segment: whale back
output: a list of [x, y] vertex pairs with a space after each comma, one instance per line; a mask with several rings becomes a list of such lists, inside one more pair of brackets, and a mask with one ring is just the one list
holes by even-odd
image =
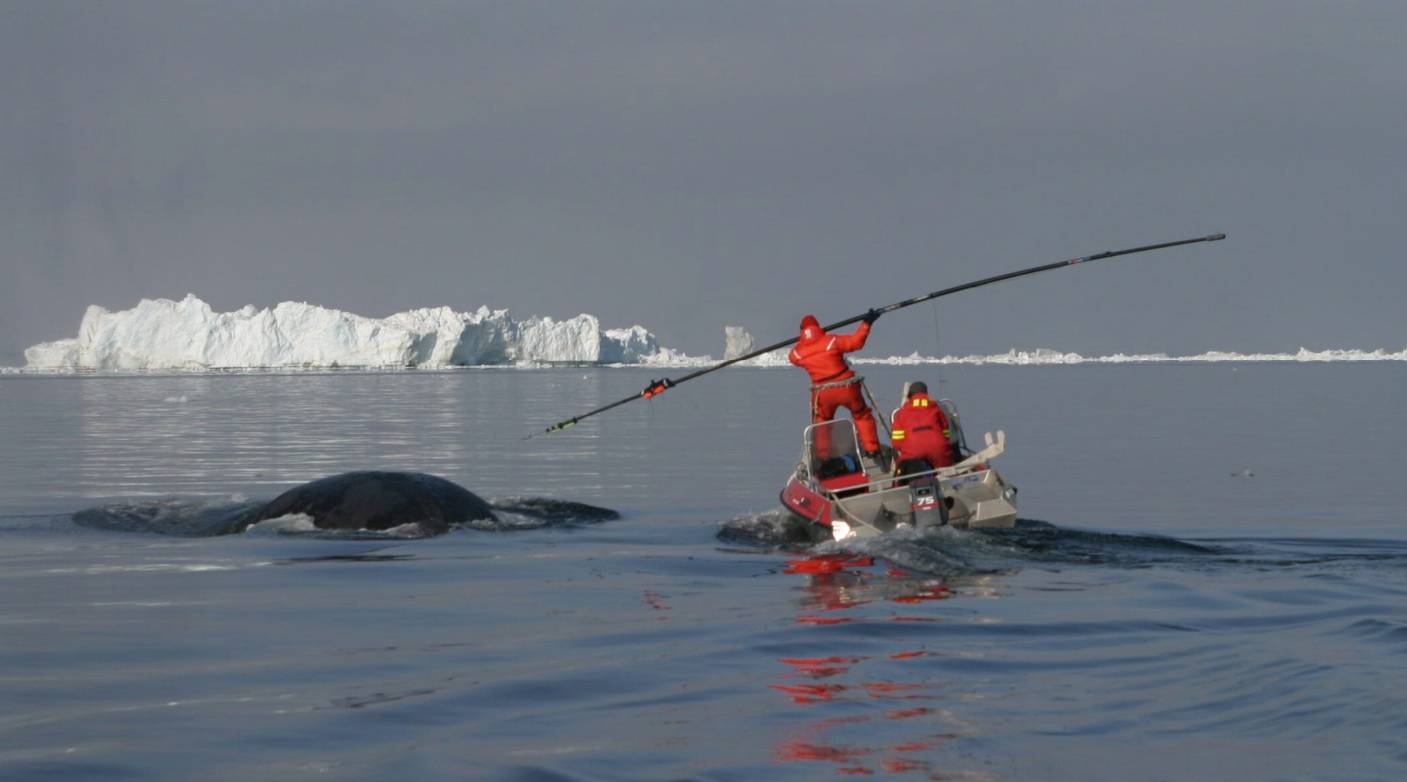
[[304, 514], [312, 518], [314, 525], [321, 529], [360, 530], [384, 530], [416, 522], [428, 533], [437, 534], [447, 531], [451, 525], [468, 521], [495, 518], [491, 507], [481, 498], [453, 482], [429, 474], [374, 471], [360, 471], [340, 474], [316, 480], [290, 489], [257, 510], [248, 520], [249, 524], [293, 514]]

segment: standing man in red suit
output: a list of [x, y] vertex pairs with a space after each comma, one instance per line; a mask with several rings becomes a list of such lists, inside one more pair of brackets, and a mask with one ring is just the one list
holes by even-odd
[[871, 309], [853, 334], [830, 334], [823, 330], [814, 316], [807, 314], [801, 322], [800, 340], [788, 356], [790, 362], [806, 370], [812, 382], [812, 421], [818, 423], [831, 420], [839, 407], [846, 407], [851, 411], [865, 456], [874, 459], [881, 458], [876, 419], [864, 400], [859, 379], [844, 360], [844, 354], [863, 348], [874, 322], [882, 313]]

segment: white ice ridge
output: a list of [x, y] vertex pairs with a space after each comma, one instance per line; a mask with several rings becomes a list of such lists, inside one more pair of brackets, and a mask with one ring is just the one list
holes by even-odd
[[[689, 356], [659, 345], [655, 336], [639, 325], [624, 329], [601, 329], [598, 318], [584, 314], [560, 322], [544, 316], [515, 321], [506, 310], [455, 311], [447, 307], [416, 309], [379, 320], [304, 303], [285, 302], [261, 311], [249, 306], [234, 312], [220, 313], [192, 294], [181, 300], [143, 300], [133, 309], [113, 313], [98, 306], [88, 307], [76, 338], [35, 345], [25, 351], [26, 368], [0, 368], [0, 374], [105, 371], [291, 370], [333, 368], [385, 368], [505, 365], [532, 366], [556, 363], [705, 367], [718, 362], [709, 356]], [[1014, 350], [992, 355], [851, 357], [856, 365], [1034, 365], [1275, 362], [1407, 362], [1407, 351], [1340, 349], [1311, 350], [1302, 347], [1295, 353], [1247, 353], [1216, 351], [1187, 355], [1157, 353], [1092, 356], [1046, 349]], [[725, 327], [725, 355], [732, 357], [752, 350], [752, 337], [739, 327]], [[744, 365], [764, 367], [789, 366], [784, 349], [753, 358]]]
[[1213, 351], [1198, 354], [1176, 355], [1161, 353], [1088, 356], [1073, 352], [1064, 352], [1047, 349], [1011, 350], [1000, 354], [934, 357], [915, 354], [882, 358], [855, 358], [854, 363], [861, 364], [902, 366], [932, 364], [975, 365], [1054, 365], [1101, 364], [1290, 362], [1313, 363], [1383, 361], [1407, 361], [1407, 349], [1395, 352], [1384, 350], [1336, 349], [1314, 350], [1301, 347], [1294, 353], [1249, 353]]
[[[1312, 350], [1302, 347], [1293, 353], [1250, 353], [1215, 351], [1197, 354], [1177, 355], [1158, 353], [1091, 356], [1047, 349], [1011, 350], [999, 354], [954, 356], [925, 356], [915, 353], [907, 356], [869, 357], [851, 355], [847, 359], [855, 366], [974, 365], [1037, 366], [1099, 364], [1249, 363], [1270, 362], [1328, 363], [1341, 362], [1394, 362], [1407, 361], [1407, 349], [1396, 352], [1384, 350], [1336, 349]], [[790, 367], [786, 352], [784, 348], [743, 362], [738, 366], [771, 367]], [[710, 356], [688, 356], [676, 354], [671, 359], [655, 362], [672, 367], [706, 367], [718, 362]]]
[[116, 312], [90, 305], [82, 320], [77, 337], [36, 345], [25, 351], [28, 371], [118, 371], [321, 368], [344, 367], [441, 367], [542, 363], [675, 364], [684, 356], [659, 345], [655, 335], [638, 325], [623, 329], [603, 329], [595, 316], [585, 314], [559, 321], [544, 316], [515, 321], [506, 310], [455, 311], [447, 307], [417, 309], [377, 319], [299, 302], [284, 302], [266, 310], [248, 306], [233, 312], [218, 313], [192, 294], [182, 300], [144, 299], [132, 309]]

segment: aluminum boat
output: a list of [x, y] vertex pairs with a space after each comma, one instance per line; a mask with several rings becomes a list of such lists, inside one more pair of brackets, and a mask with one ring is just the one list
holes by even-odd
[[950, 445], [959, 461], [951, 466], [900, 476], [891, 468], [892, 451], [886, 447], [877, 460], [866, 457], [858, 449], [853, 422], [846, 418], [815, 424], [804, 429], [802, 458], [781, 492], [781, 503], [798, 518], [813, 541], [869, 537], [905, 527], [922, 531], [946, 525], [962, 528], [1008, 528], [1015, 525], [1017, 488], [1008, 482], [989, 464], [1005, 450], [1005, 432], [984, 434], [985, 447], [975, 452], [968, 449], [955, 404], [946, 398], [938, 402], [950, 422]]

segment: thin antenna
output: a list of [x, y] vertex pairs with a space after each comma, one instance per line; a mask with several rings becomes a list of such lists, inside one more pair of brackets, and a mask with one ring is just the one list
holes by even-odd
[[938, 392], [937, 395], [940, 400], [943, 396], [942, 389], [944, 381], [942, 377], [942, 354], [938, 307], [935, 299], [932, 304], [932, 308], [935, 338], [935, 384]]

